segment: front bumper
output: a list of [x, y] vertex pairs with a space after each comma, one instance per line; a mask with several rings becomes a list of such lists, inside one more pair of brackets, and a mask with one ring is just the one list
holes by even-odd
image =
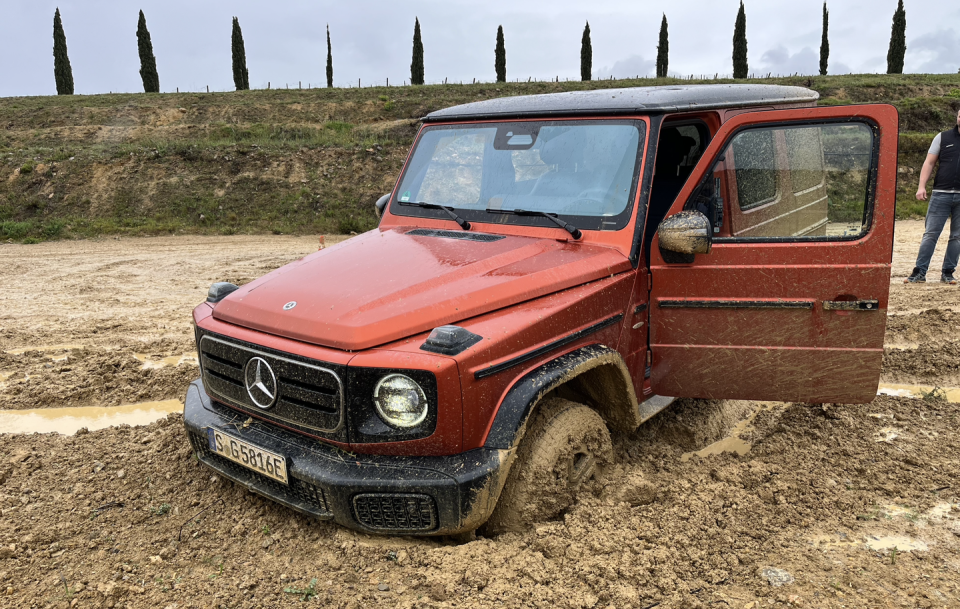
[[[245, 417], [209, 398], [199, 378], [188, 389], [184, 409], [184, 424], [199, 461], [223, 476], [287, 507], [361, 531], [381, 534], [444, 535], [473, 530], [485, 521], [493, 510], [505, 477], [507, 451], [483, 448], [445, 457], [408, 457], [352, 454], [312, 439], [257, 421], [243, 427]], [[253, 444], [286, 457], [289, 485], [274, 481], [212, 452], [207, 445], [207, 428], [220, 429]]]

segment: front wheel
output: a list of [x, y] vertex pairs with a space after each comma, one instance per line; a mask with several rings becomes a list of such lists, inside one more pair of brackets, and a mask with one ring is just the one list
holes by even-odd
[[496, 508], [484, 528], [485, 532], [493, 534], [519, 530], [532, 523], [552, 518], [574, 503], [577, 493], [587, 481], [600, 477], [606, 465], [612, 461], [612, 445], [609, 433], [603, 419], [593, 410], [581, 404], [558, 398], [546, 401], [540, 405], [518, 449], [517, 458], [510, 471]]

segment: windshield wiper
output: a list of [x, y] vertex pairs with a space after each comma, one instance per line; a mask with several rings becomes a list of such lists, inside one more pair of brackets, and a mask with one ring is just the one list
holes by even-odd
[[509, 214], [523, 216], [538, 216], [546, 218], [559, 226], [565, 230], [572, 236], [574, 240], [579, 240], [582, 236], [582, 232], [574, 226], [557, 217], [557, 215], [541, 211], [534, 211], [518, 209], [498, 209], [488, 208], [484, 211], [488, 213]]
[[466, 220], [462, 218], [454, 212], [452, 207], [436, 204], [424, 202], [406, 202], [400, 201], [398, 205], [405, 206], [411, 206], [429, 209], [436, 209], [441, 210], [447, 213], [463, 230], [467, 231], [471, 229], [471, 224]]

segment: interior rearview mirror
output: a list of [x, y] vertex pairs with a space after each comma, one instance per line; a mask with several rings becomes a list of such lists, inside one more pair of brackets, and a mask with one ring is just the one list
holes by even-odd
[[385, 208], [390, 198], [391, 194], [386, 194], [381, 197], [377, 200], [375, 204], [376, 212], [378, 219], [382, 217]]
[[658, 229], [660, 249], [681, 254], [706, 254], [710, 252], [712, 247], [712, 228], [709, 219], [702, 213], [698, 211], [683, 211], [665, 218], [660, 224]]

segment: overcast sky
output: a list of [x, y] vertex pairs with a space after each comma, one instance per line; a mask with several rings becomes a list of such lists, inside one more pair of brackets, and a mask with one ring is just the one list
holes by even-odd
[[[267, 2], [251, 0], [140, 0], [2, 0], [7, 8], [0, 23], [0, 96], [55, 94], [52, 49], [52, 24], [55, 7], [61, 10], [77, 94], [142, 91], [136, 36], [138, 8], [145, 12], [157, 60], [161, 90], [233, 90], [230, 49], [231, 17], [238, 16], [243, 31], [251, 88], [325, 82], [325, 25], [330, 23], [336, 86], [383, 84], [388, 77], [393, 85], [409, 79], [414, 17], [420, 18], [425, 52], [426, 82], [494, 80], [494, 50], [497, 25], [505, 27], [508, 79], [579, 79], [580, 40], [585, 21], [590, 21], [596, 77], [653, 75], [661, 14], [665, 11], [670, 25], [670, 74], [731, 74], [732, 35], [739, 0], [615, 0], [528, 2], [521, 0], [418, 0], [409, 2], [286, 0]], [[746, 0], [749, 70], [756, 74], [817, 74], [821, 29], [821, 0]], [[834, 0], [830, 3], [830, 73], [884, 73], [895, 0]], [[960, 2], [906, 0], [907, 23], [905, 72], [956, 73], [960, 67]]]

